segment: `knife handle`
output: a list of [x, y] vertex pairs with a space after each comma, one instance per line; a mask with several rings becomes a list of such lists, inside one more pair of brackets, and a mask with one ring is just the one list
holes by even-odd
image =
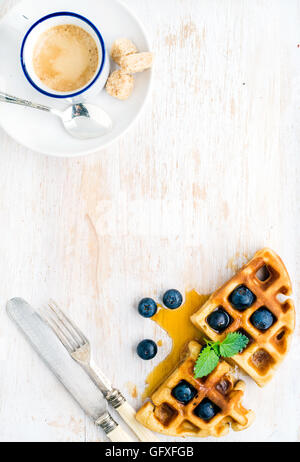
[[105, 413], [98, 419], [95, 422], [96, 425], [101, 427], [104, 431], [109, 439], [113, 442], [134, 442], [134, 441], [126, 432], [113, 418], [109, 413]]
[[124, 421], [138, 437], [140, 441], [145, 442], [157, 442], [159, 441], [154, 435], [151, 431], [146, 428], [135, 419], [136, 412], [130, 404], [126, 400], [121, 406], [116, 409], [118, 413]]
[[117, 425], [117, 427], [109, 433], [107, 435], [109, 439], [113, 442], [135, 442], [126, 432], [120, 425]]
[[155, 437], [153, 433], [138, 422], [135, 417], [136, 416], [136, 412], [133, 407], [129, 404], [119, 390], [113, 389], [105, 395], [108, 402], [118, 413], [129, 427], [136, 435], [140, 441], [145, 442], [158, 442], [159, 440]]

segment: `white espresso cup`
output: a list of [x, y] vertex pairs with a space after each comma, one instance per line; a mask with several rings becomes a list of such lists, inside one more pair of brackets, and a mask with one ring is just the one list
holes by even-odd
[[[70, 12], [56, 12], [43, 17], [34, 23], [26, 33], [21, 46], [21, 65], [26, 78], [31, 85], [39, 92], [49, 97], [63, 99], [70, 98], [75, 101], [83, 100], [87, 97], [94, 96], [101, 91], [104, 87], [108, 78], [110, 70], [109, 58], [107, 54], [104, 41], [100, 32], [94, 24], [82, 15]], [[85, 30], [94, 39], [98, 49], [99, 59], [98, 67], [94, 75], [91, 79], [85, 86], [70, 93], [66, 92], [61, 92], [53, 90], [46, 86], [39, 78], [34, 70], [33, 59], [34, 50], [41, 35], [50, 28], [60, 25], [73, 25], [78, 26]]]

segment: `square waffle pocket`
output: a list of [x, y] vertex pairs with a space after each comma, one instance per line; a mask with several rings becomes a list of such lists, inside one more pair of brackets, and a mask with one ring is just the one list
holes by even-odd
[[[224, 340], [228, 333], [238, 331], [249, 338], [249, 343], [242, 353], [234, 356], [231, 360], [239, 366], [257, 382], [261, 387], [267, 384], [273, 376], [277, 367], [283, 360], [288, 350], [295, 323], [295, 309], [292, 301], [288, 298], [292, 292], [291, 281], [282, 260], [271, 249], [263, 249], [255, 254], [254, 258], [239, 271], [233, 278], [212, 294], [209, 300], [191, 317], [191, 321], [210, 339], [214, 341]], [[242, 311], [234, 307], [230, 299], [234, 291], [241, 287], [245, 287], [252, 292], [253, 304]], [[218, 332], [209, 325], [208, 318], [213, 312], [220, 309], [227, 312], [230, 322], [227, 328], [223, 332]], [[265, 330], [258, 329], [253, 323], [253, 314], [261, 309], [268, 312], [272, 319], [272, 325]]]
[[[136, 415], [136, 419], [146, 427], [156, 432], [171, 436], [182, 437], [203, 437], [212, 436], [219, 437], [228, 434], [231, 425], [233, 430], [238, 431], [245, 429], [251, 425], [254, 419], [254, 413], [244, 408], [241, 403], [244, 394], [245, 382], [235, 380], [231, 374], [229, 364], [221, 360], [215, 370], [205, 378], [199, 379], [194, 379], [194, 366], [202, 347], [197, 341], [191, 341], [188, 346], [188, 353], [186, 358], [161, 386], [156, 390], [149, 401], [145, 403]], [[183, 381], [187, 382], [193, 391], [191, 401], [184, 405], [173, 396], [173, 390]], [[204, 400], [209, 401], [214, 407], [216, 414], [209, 420], [203, 420], [195, 414], [195, 410]]]

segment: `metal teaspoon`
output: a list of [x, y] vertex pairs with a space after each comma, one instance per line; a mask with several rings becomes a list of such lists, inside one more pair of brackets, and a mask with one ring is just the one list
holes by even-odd
[[74, 137], [82, 140], [100, 137], [108, 133], [112, 128], [112, 121], [106, 112], [99, 107], [95, 105], [87, 103], [80, 103], [72, 104], [63, 111], [22, 99], [0, 92], [0, 102], [10, 103], [48, 112], [60, 117], [67, 132]]

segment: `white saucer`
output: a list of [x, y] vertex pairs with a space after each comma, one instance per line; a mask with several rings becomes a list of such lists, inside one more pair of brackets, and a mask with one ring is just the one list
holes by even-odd
[[[22, 0], [0, 21], [0, 90], [16, 96], [59, 108], [65, 107], [68, 103], [44, 96], [30, 86], [22, 72], [19, 58], [21, 42], [25, 32], [36, 19], [56, 11], [71, 11], [81, 14], [91, 20], [100, 30], [104, 38], [108, 51], [115, 39], [122, 37], [131, 38], [140, 51], [149, 51], [150, 49], [144, 28], [133, 14], [121, 3], [117, 0]], [[66, 133], [59, 119], [46, 113], [10, 104], [0, 103], [0, 126], [13, 138], [18, 142], [29, 149], [49, 155], [68, 157], [83, 155], [95, 152], [107, 146], [127, 131], [140, 113], [150, 91], [152, 72], [148, 71], [135, 76], [135, 86], [132, 96], [126, 101], [120, 101], [109, 96], [104, 89], [92, 102], [101, 106], [112, 118], [114, 125], [113, 130], [107, 135], [101, 138], [86, 141], [76, 140]], [[31, 19], [28, 24], [21, 18], [22, 14], [27, 16]]]

